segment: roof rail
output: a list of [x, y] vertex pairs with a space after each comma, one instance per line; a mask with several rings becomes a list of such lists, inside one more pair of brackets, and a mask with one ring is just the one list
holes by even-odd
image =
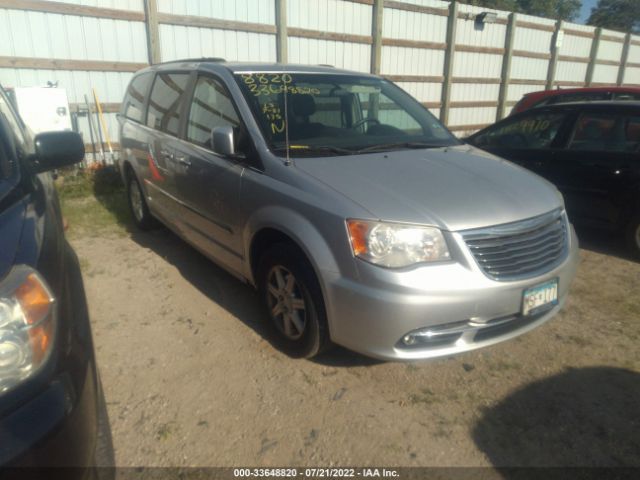
[[334, 65], [326, 64], [319, 64], [316, 66], [326, 67], [335, 68], [335, 66]]
[[201, 57], [199, 58], [194, 58], [178, 59], [157, 63], [152, 65], [161, 65], [175, 63], [198, 62], [226, 62], [226, 59], [219, 57]]

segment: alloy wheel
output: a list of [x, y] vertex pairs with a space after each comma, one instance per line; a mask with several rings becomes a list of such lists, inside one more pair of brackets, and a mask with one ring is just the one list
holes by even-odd
[[270, 269], [267, 279], [267, 299], [271, 316], [278, 330], [288, 338], [292, 340], [296, 340], [302, 337], [306, 326], [306, 308], [301, 288], [292, 272], [280, 265], [276, 265]]

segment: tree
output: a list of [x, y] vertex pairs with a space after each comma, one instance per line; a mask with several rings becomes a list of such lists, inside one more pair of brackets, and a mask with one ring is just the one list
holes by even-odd
[[587, 22], [588, 24], [605, 28], [627, 32], [640, 33], [640, 1], [636, 0], [599, 0], [596, 6], [592, 8], [590, 16]]
[[510, 11], [549, 18], [570, 21], [574, 20], [578, 16], [581, 6], [581, 0], [457, 0], [461, 3], [487, 8]]

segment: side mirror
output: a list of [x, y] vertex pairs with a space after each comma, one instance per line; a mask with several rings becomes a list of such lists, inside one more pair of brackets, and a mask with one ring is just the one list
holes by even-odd
[[36, 135], [35, 140], [35, 155], [33, 159], [34, 167], [37, 173], [49, 171], [59, 168], [72, 165], [83, 160], [85, 152], [84, 145], [82, 139], [78, 133], [69, 131], [60, 131], [58, 132], [46, 132]]
[[211, 140], [212, 150], [219, 155], [228, 156], [235, 156], [234, 135], [233, 128], [230, 126], [220, 126], [212, 129], [211, 136]]

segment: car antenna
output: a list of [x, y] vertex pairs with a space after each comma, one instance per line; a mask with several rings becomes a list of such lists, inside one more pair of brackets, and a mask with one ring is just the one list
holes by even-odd
[[289, 133], [288, 108], [287, 100], [288, 94], [288, 86], [285, 81], [286, 67], [286, 62], [283, 67], [282, 83], [284, 86], [284, 90], [285, 126], [285, 139], [286, 155], [285, 166], [291, 166], [290, 153], [289, 137]]

